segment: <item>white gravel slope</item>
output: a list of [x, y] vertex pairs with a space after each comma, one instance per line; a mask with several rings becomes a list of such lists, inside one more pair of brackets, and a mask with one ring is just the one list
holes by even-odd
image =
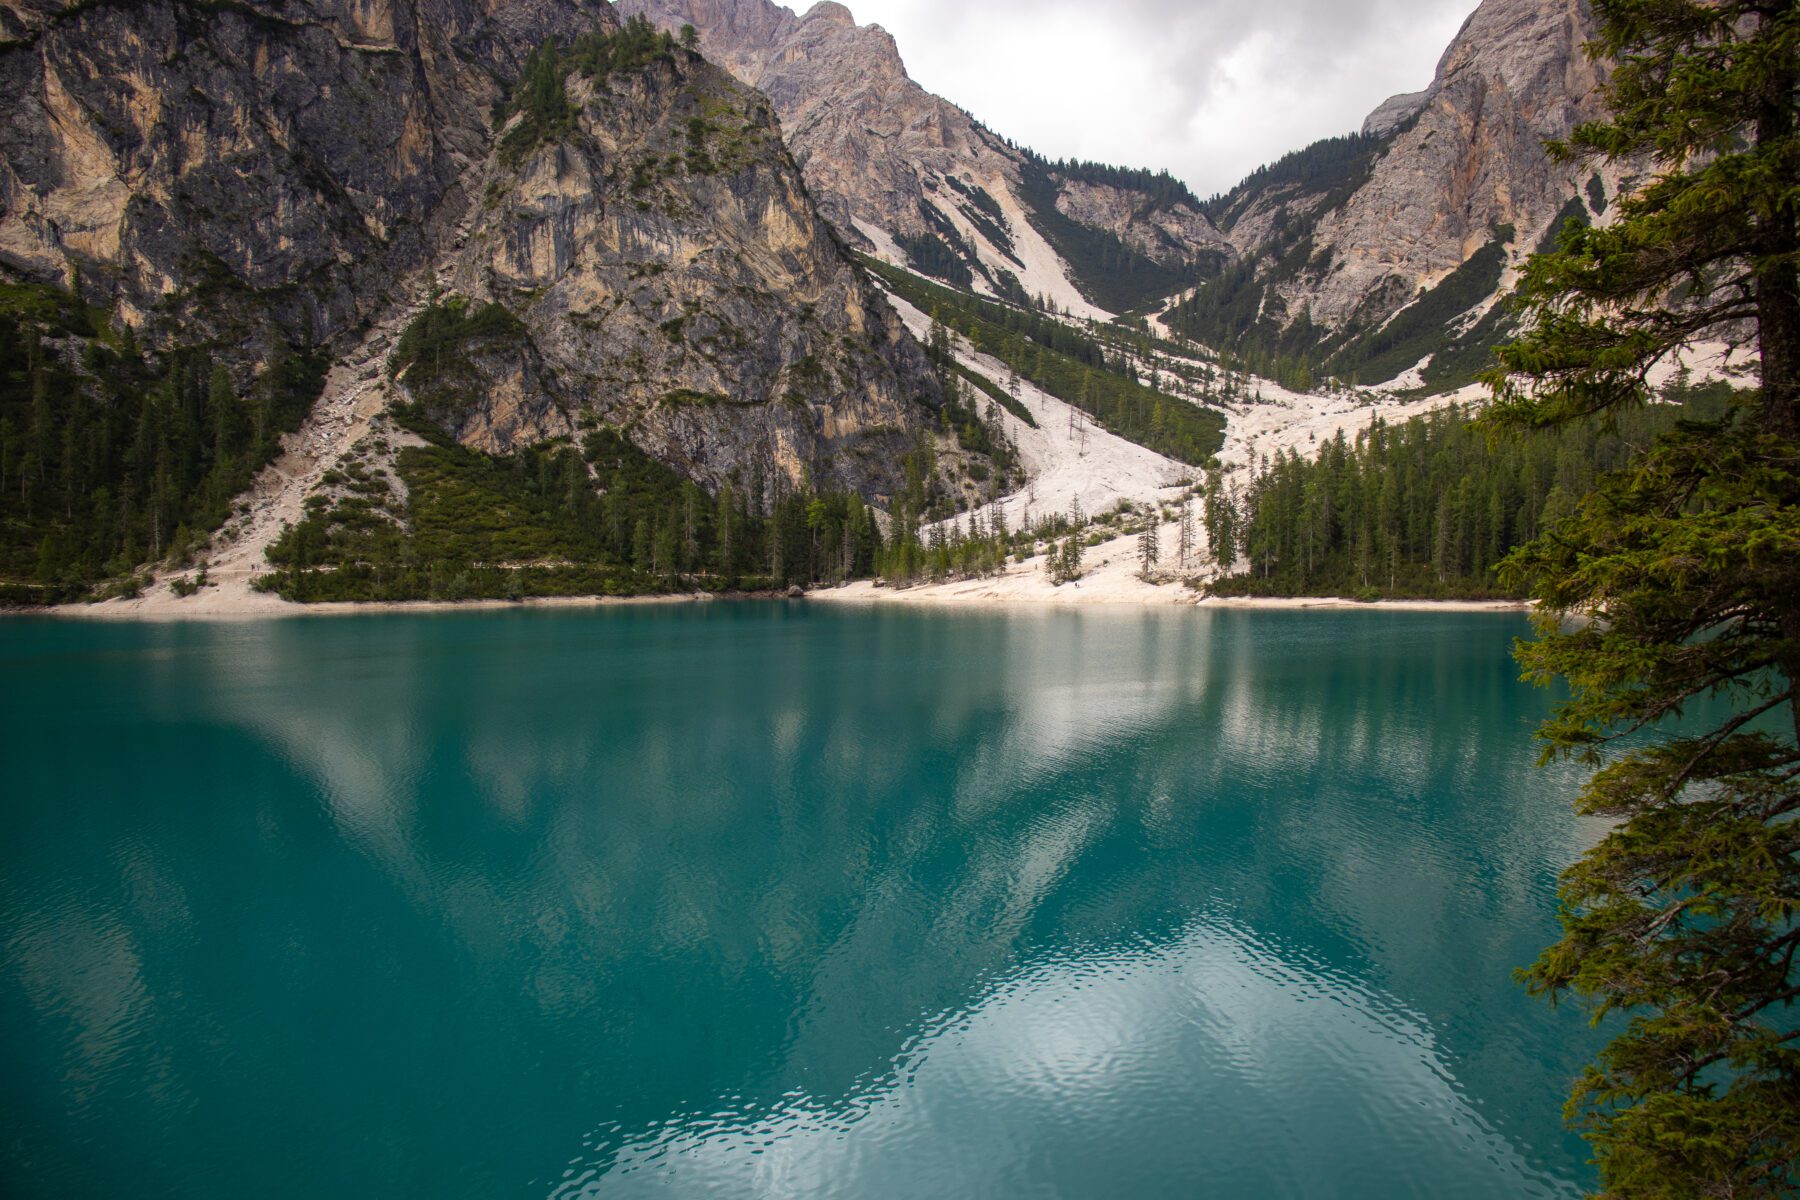
[[[1009, 528], [1018, 529], [1026, 519], [1069, 512], [1078, 501], [1083, 512], [1092, 515], [1114, 507], [1121, 499], [1136, 503], [1179, 495], [1182, 481], [1198, 477], [1195, 469], [1110, 433], [1061, 400], [1021, 379], [1018, 399], [1039, 423], [1035, 429], [1002, 410], [1002, 423], [1019, 450], [1029, 481], [1027, 486], [979, 510], [985, 520], [996, 507], [1003, 511]], [[998, 360], [973, 351], [966, 341], [957, 337], [957, 357], [964, 366], [1005, 387], [1009, 369]], [[897, 296], [889, 299], [917, 338], [926, 339], [930, 318]], [[989, 397], [979, 392], [976, 398], [985, 406]]]

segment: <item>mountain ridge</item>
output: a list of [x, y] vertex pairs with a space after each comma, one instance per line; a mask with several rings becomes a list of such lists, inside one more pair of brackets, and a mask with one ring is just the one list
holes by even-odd
[[336, 342], [368, 318], [385, 281], [430, 258], [455, 206], [457, 179], [481, 150], [500, 83], [545, 38], [618, 25], [610, 5], [593, 0], [522, 0], [488, 9], [470, 0], [382, 0], [368, 4], [315, 0], [211, 6], [176, 0], [130, 5], [6, 1], [0, 11], [25, 37], [0, 48], [0, 91], [18, 101], [18, 115], [0, 131], [0, 261], [37, 278], [80, 278], [84, 292], [156, 344], [180, 333], [224, 340], [267, 337], [260, 324], [272, 320], [291, 341]]
[[[768, 0], [621, 0], [621, 13], [646, 16], [667, 30], [691, 24], [699, 31], [701, 47], [772, 98], [810, 188], [844, 236], [892, 259], [985, 294], [1046, 299], [1079, 315], [1107, 316], [1151, 297], [1168, 263], [1204, 270], [1224, 249], [1224, 239], [1195, 206], [1178, 219], [1152, 223], [1129, 187], [1089, 183], [1074, 187], [1045, 161], [998, 137], [958, 105], [928, 92], [909, 77], [894, 39], [878, 25], [857, 25], [849, 9], [837, 3], [817, 4], [801, 16]], [[1134, 271], [1154, 281], [1148, 289], [1134, 285]], [[952, 260], [970, 271], [967, 280], [957, 276]], [[1034, 169], [1050, 176], [1032, 188]], [[1072, 241], [1097, 241], [1087, 253]]]
[[[307, 564], [387, 596], [480, 572], [489, 590], [560, 555], [597, 554], [609, 565], [580, 586], [645, 587], [644, 574], [694, 566], [713, 525], [694, 516], [697, 495], [740, 506], [773, 578], [828, 561], [753, 523], [816, 494], [847, 539], [866, 499], [917, 549], [927, 525], [963, 510], [1003, 525], [1016, 474], [1020, 377], [1038, 383], [1067, 436], [1033, 442], [1043, 472], [1094, 421], [1183, 460], [1133, 474], [1138, 490], [1208, 462], [1222, 412], [1263, 432], [1226, 437], [1228, 448], [1285, 437], [1252, 411], [1272, 401], [1298, 429], [1316, 383], [1440, 394], [1468, 381], [1508, 325], [1501, 297], [1521, 259], [1569, 217], [1602, 221], [1630, 166], [1589, 174], [1551, 164], [1541, 145], [1593, 112], [1605, 68], [1580, 54], [1592, 18], [1583, 0], [1485, 0], [1446, 49], [1429, 88], [1384, 100], [1357, 132], [1294, 151], [1205, 202], [1168, 174], [1043, 158], [911, 80], [892, 36], [831, 2], [799, 15], [768, 0], [624, 0], [620, 12], [599, 0], [147, 0], [0, 0], [0, 87], [20, 101], [0, 136], [0, 342], [20, 355], [0, 381], [0, 480], [22, 483], [2, 501], [0, 575], [61, 587], [204, 542], [245, 587], [268, 551], [299, 595]], [[433, 506], [470, 515], [469, 496], [558, 523], [565, 540], [421, 541]], [[422, 572], [412, 558], [451, 547], [480, 561]], [[866, 522], [828, 566], [871, 562]], [[607, 488], [637, 487], [635, 541]], [[1136, 503], [1152, 496], [1071, 486], [1067, 494]], [[1009, 380], [982, 376], [976, 353], [1003, 360]], [[957, 293], [1000, 302], [977, 321]], [[104, 499], [84, 518], [75, 499], [97, 484]], [[948, 285], [933, 296], [892, 265]], [[700, 54], [672, 35], [693, 24]]]
[[[1581, 51], [1593, 28], [1586, 0], [1483, 0], [1447, 46], [1426, 89], [1391, 97], [1369, 113], [1360, 130], [1290, 155], [1209, 203], [1184, 195], [1159, 205], [1149, 173], [1107, 169], [1104, 179], [1049, 161], [992, 133], [969, 113], [912, 82], [892, 38], [878, 26], [859, 26], [842, 4], [820, 5], [801, 16], [768, 0], [623, 0], [622, 11], [645, 15], [667, 29], [693, 24], [704, 46], [774, 100], [809, 186], [844, 236], [887, 259], [967, 290], [1092, 318], [1162, 309], [1165, 327], [1227, 352], [1249, 352], [1270, 371], [1337, 374], [1369, 382], [1406, 373], [1399, 348], [1369, 349], [1389, 320], [1450, 281], [1411, 344], [1463, 344], [1523, 258], [1571, 214], [1598, 220], [1628, 171], [1584, 172], [1552, 165], [1542, 146], [1596, 113], [1603, 70]], [[1466, 291], [1469, 272], [1481, 274], [1484, 300], [1467, 310], [1435, 312]], [[1501, 233], [1502, 269], [1489, 271], [1490, 246]], [[1442, 386], [1467, 376], [1462, 367], [1436, 377]], [[1498, 317], [1476, 335], [1492, 342]]]

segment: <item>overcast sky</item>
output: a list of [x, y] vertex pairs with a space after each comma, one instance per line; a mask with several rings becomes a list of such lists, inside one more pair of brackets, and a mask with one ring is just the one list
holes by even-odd
[[[1228, 188], [1257, 166], [1319, 138], [1353, 131], [1386, 96], [1427, 86], [1438, 58], [1478, 0], [845, 0], [860, 23], [878, 22], [894, 35], [911, 74], [922, 85], [964, 107], [991, 128], [1052, 157], [1075, 157], [1172, 170], [1203, 197]], [[785, 0], [801, 12], [811, 0]]]

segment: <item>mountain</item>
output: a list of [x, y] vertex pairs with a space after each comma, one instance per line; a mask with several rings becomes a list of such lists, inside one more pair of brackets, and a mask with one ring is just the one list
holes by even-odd
[[1327, 370], [1371, 382], [1388, 379], [1439, 353], [1437, 384], [1458, 382], [1498, 336], [1501, 313], [1483, 321], [1516, 266], [1570, 218], [1598, 219], [1620, 187], [1620, 170], [1580, 171], [1551, 161], [1543, 145], [1599, 114], [1603, 69], [1580, 49], [1594, 31], [1586, 0], [1484, 0], [1447, 49], [1427, 90], [1390, 99], [1369, 116], [1359, 133], [1315, 145], [1262, 169], [1208, 208], [1242, 255], [1239, 264], [1167, 313], [1169, 326], [1209, 344], [1253, 352], [1267, 359], [1310, 358]]
[[[489, 504], [522, 522], [537, 485], [483, 463], [551, 463], [533, 448], [555, 442], [583, 450], [585, 476], [566, 491], [607, 497], [608, 468], [655, 492], [664, 510], [637, 513], [655, 539], [682, 506], [686, 562], [713, 524], [710, 496], [729, 486], [753, 523], [784, 497], [848, 493], [886, 504], [906, 487], [915, 506], [956, 506], [980, 455], [940, 430], [946, 392], [923, 352], [811, 202], [768, 101], [718, 67], [595, 0], [236, 0], [156, 0], [135, 4], [0, 2], [0, 90], [9, 107], [0, 146], [0, 482], [0, 581], [31, 579], [51, 594], [206, 541], [246, 584], [287, 527], [317, 527], [311, 562], [343, 552], [354, 528], [388, 530], [417, 561], [427, 501], [490, 481]], [[608, 587], [643, 587], [632, 559], [630, 526], [613, 532]], [[433, 548], [465, 564], [514, 559], [518, 547], [489, 542]], [[534, 560], [564, 562], [586, 551], [541, 545]]]
[[621, 0], [621, 13], [644, 15], [666, 30], [695, 26], [703, 52], [770, 96], [806, 180], [822, 209], [847, 239], [886, 258], [980, 293], [1021, 299], [1043, 297], [1078, 313], [1100, 315], [1136, 308], [1218, 268], [1231, 247], [1186, 188], [1165, 174], [1047, 161], [1006, 142], [952, 103], [927, 92], [908, 76], [893, 38], [878, 25], [858, 26], [847, 7], [825, 0], [801, 16], [768, 0]]
[[1163, 326], [1300, 384], [1323, 373], [1374, 383], [1422, 367], [1427, 385], [1464, 383], [1503, 331], [1504, 313], [1492, 311], [1515, 266], [1572, 216], [1597, 220], [1629, 171], [1578, 172], [1552, 163], [1542, 145], [1598, 113], [1603, 70], [1580, 50], [1594, 28], [1586, 0], [1484, 0], [1447, 49], [1428, 88], [1382, 103], [1355, 133], [1297, 151], [1204, 204], [1167, 174], [1046, 160], [995, 135], [961, 109], [910, 80], [893, 41], [879, 26], [858, 26], [844, 6], [826, 1], [799, 15], [768, 0], [623, 0], [622, 11], [645, 15], [667, 30], [694, 25], [706, 53], [770, 96], [820, 207], [850, 242], [962, 289], [1022, 302], [1043, 298], [1079, 317], [1163, 310]]
[[[482, 198], [464, 243], [448, 257], [451, 291], [502, 305], [517, 317], [537, 383], [525, 387], [523, 360], [509, 359], [509, 387], [487, 377], [455, 398], [442, 419], [461, 442], [492, 450], [572, 432], [585, 416], [631, 430], [635, 444], [710, 490], [760, 469], [788, 486], [844, 487], [886, 497], [899, 490], [901, 462], [941, 397], [923, 353], [812, 208], [767, 100], [703, 58], [677, 50], [583, 77], [579, 42], [551, 72], [569, 71], [569, 129], [523, 150], [512, 140], [526, 113], [504, 126], [496, 150], [473, 176]], [[496, 405], [514, 393], [544, 398], [528, 412]]]
[[0, 0], [0, 487], [0, 587], [23, 599], [70, 596], [150, 562], [210, 561], [216, 578], [300, 597], [381, 598], [663, 589], [683, 579], [801, 581], [875, 569], [874, 504], [916, 568], [927, 525], [1059, 472], [1058, 496], [1082, 493], [1087, 423], [1164, 456], [1171, 481], [1223, 448], [1243, 462], [1251, 441], [1226, 439], [1221, 407], [1271, 400], [1300, 422], [1319, 376], [1447, 390], [1469, 380], [1508, 325], [1502, 296], [1520, 260], [1570, 218], [1601, 221], [1633, 170], [1573, 171], [1550, 162], [1541, 144], [1596, 113], [1603, 69], [1579, 52], [1593, 21], [1582, 0], [1484, 0], [1446, 52], [1428, 89], [1385, 101], [1356, 132], [1293, 152], [1204, 203], [1166, 172], [1043, 159], [911, 81], [891, 36], [827, 1], [800, 16], [767, 0], [624, 0], [628, 20], [598, 0]]

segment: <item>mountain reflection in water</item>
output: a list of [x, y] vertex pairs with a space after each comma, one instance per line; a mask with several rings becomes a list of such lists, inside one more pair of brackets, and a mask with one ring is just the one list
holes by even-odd
[[1506, 654], [1523, 621], [1483, 614], [1240, 611], [935, 613], [772, 604], [146, 626], [37, 622], [0, 625], [7, 758], [18, 784], [0, 810], [0, 1115], [15, 1134], [0, 1176], [6, 1194], [584, 1196], [1579, 1195], [1584, 1152], [1559, 1126], [1561, 1093], [1594, 1044], [1579, 1015], [1532, 1002], [1508, 976], [1554, 934], [1553, 877], [1594, 833], [1570, 815], [1571, 774], [1533, 771], [1529, 729], [1545, 709]]

